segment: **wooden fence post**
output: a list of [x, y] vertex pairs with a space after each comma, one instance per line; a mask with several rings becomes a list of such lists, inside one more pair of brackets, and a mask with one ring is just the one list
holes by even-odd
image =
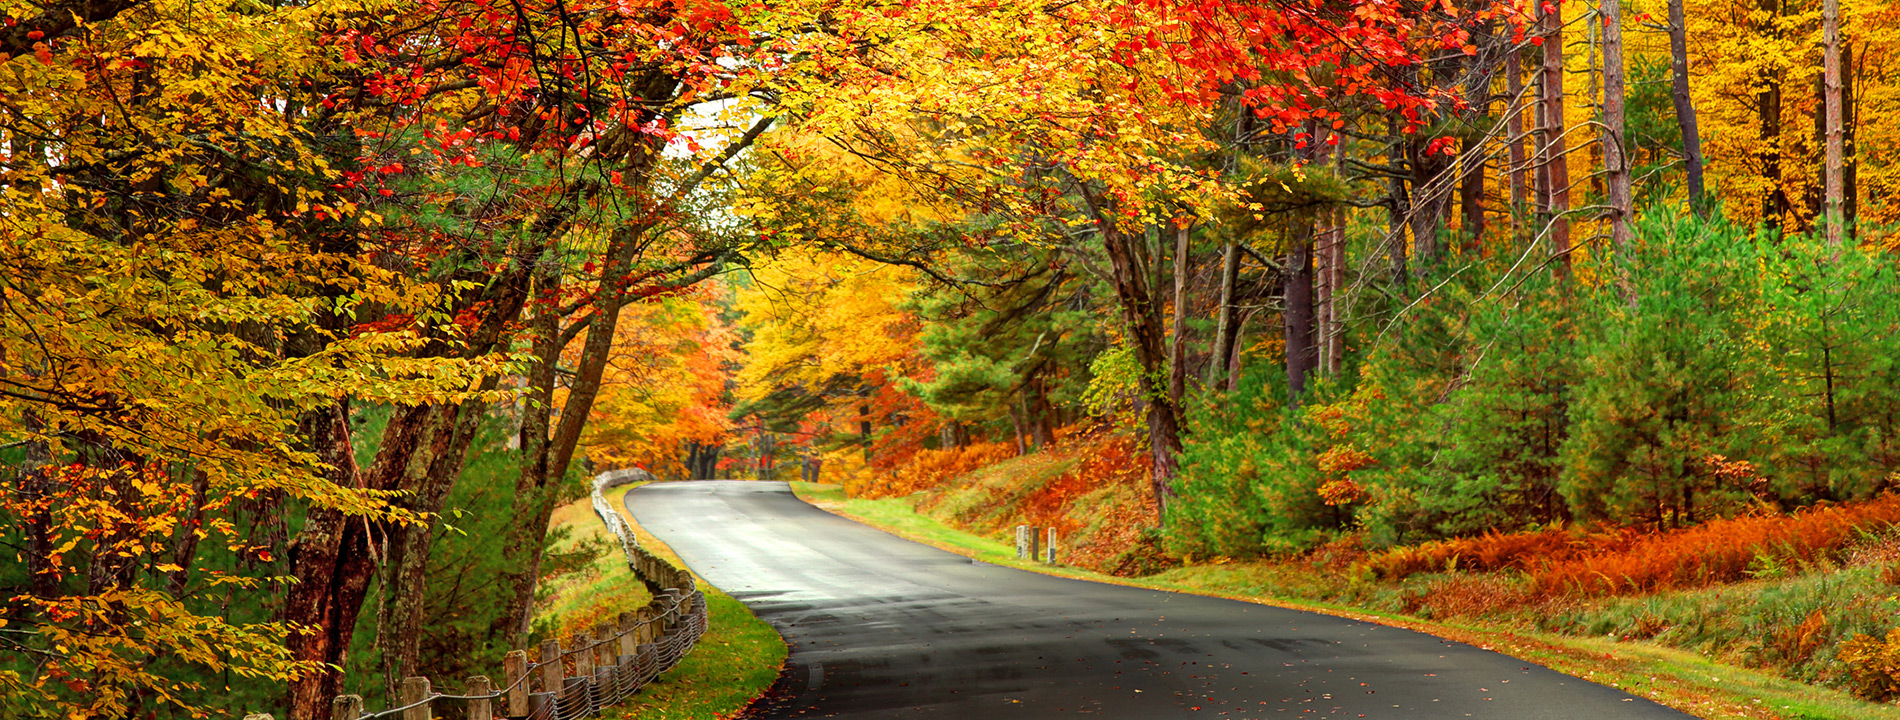
[[504, 682], [507, 688], [506, 693], [505, 715], [511, 718], [526, 717], [529, 713], [529, 689], [526, 677], [528, 670], [527, 653], [522, 650], [512, 650], [504, 657]]
[[635, 654], [638, 640], [635, 636], [638, 626], [635, 614], [628, 612], [621, 612], [618, 617], [619, 641], [619, 655], [625, 656]]
[[362, 698], [357, 695], [341, 695], [334, 698], [332, 703], [331, 720], [358, 720], [362, 715]]
[[613, 625], [604, 622], [595, 626], [595, 634], [597, 638], [597, 646], [595, 650], [595, 664], [596, 668], [616, 665], [616, 650], [618, 643], [614, 642]]
[[653, 643], [655, 638], [652, 606], [648, 605], [638, 609], [636, 616], [639, 626], [636, 641], [636, 645]]
[[[493, 720], [493, 705], [491, 699], [485, 698], [467, 700], [467, 720]], [[478, 676], [467, 678], [467, 689], [465, 694], [471, 696], [482, 696], [491, 694], [493, 690], [489, 679], [485, 676]]]
[[595, 654], [594, 649], [590, 647], [591, 637], [586, 631], [577, 631], [574, 636], [574, 646], [572, 650], [575, 665], [574, 676], [581, 678], [591, 678], [593, 674], [593, 659]]
[[551, 639], [542, 643], [540, 650], [540, 657], [542, 677], [542, 691], [549, 693], [560, 693], [564, 687], [564, 675], [560, 644], [558, 639]]
[[409, 677], [403, 681], [401, 689], [401, 701], [403, 706], [413, 706], [403, 711], [402, 720], [432, 720], [431, 705], [428, 701], [432, 694], [429, 680], [424, 677]]

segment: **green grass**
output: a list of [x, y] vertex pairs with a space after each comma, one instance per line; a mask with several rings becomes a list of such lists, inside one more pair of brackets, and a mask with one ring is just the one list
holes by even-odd
[[[1861, 701], [1847, 694], [1713, 661], [1694, 652], [1652, 644], [1540, 631], [1521, 618], [1489, 622], [1460, 617], [1456, 622], [1436, 622], [1391, 611], [1400, 603], [1403, 588], [1285, 564], [1231, 563], [1186, 566], [1146, 578], [1134, 579], [1016, 560], [1013, 544], [956, 529], [915, 509], [922, 496], [873, 500], [846, 497], [837, 486], [793, 482], [795, 493], [817, 506], [910, 539], [995, 564], [1087, 580], [1222, 597], [1357, 618], [1407, 628], [1498, 651], [1643, 696], [1702, 718], [1778, 718], [1786, 720], [1900, 720], [1900, 708]], [[1317, 597], [1345, 599], [1350, 605], [1317, 601]], [[1692, 603], [1700, 599], [1688, 597], [1677, 602]]]
[[916, 497], [872, 500], [846, 497], [840, 485], [796, 481], [790, 483], [799, 497], [819, 507], [855, 518], [877, 527], [988, 562], [1007, 564], [1016, 564], [1013, 545], [1005, 546], [1002, 542], [951, 528], [935, 518], [919, 513], [915, 506]]
[[556, 552], [572, 552], [582, 549], [598, 554], [577, 572], [560, 576], [552, 582], [536, 606], [536, 624], [549, 627], [564, 638], [576, 630], [587, 629], [620, 613], [635, 611], [651, 600], [651, 596], [630, 570], [616, 542], [594, 511], [588, 497], [554, 509], [549, 528], [564, 528], [568, 536], [553, 547]]

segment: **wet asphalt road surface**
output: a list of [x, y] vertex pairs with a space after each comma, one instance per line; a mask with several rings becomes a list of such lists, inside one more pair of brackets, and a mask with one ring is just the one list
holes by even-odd
[[670, 545], [693, 569], [776, 627], [791, 647], [786, 669], [754, 715], [765, 718], [1268, 718], [1493, 718], [1514, 720], [1688, 718], [1674, 710], [1516, 659], [1403, 629], [1241, 602], [1057, 578], [972, 561], [831, 515], [797, 499], [783, 483], [714, 481], [646, 485], [627, 494], [627, 507], [644, 527]]

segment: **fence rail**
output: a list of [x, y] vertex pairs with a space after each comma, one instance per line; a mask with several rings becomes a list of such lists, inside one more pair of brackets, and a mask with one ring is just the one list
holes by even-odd
[[[466, 720], [524, 719], [529, 720], [572, 720], [589, 717], [634, 695], [662, 673], [675, 667], [691, 650], [709, 626], [705, 600], [687, 571], [674, 567], [641, 547], [624, 518], [607, 503], [603, 490], [651, 478], [643, 469], [605, 472], [592, 480], [592, 504], [597, 514], [618, 540], [632, 572], [654, 591], [652, 601], [635, 612], [620, 614], [616, 620], [577, 634], [569, 647], [554, 638], [539, 645], [532, 661], [526, 649], [513, 650], [504, 657], [503, 683], [498, 690], [486, 676], [469, 677], [461, 694], [437, 692], [428, 678], [412, 677], [403, 682], [399, 704], [379, 712], [365, 713], [361, 696], [345, 695], [334, 698], [329, 720], [430, 720], [441, 703], [462, 702]], [[269, 720], [269, 715], [251, 715], [246, 720]]]

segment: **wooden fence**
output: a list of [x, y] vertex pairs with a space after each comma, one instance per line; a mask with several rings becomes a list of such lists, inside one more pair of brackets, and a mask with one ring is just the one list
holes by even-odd
[[[609, 505], [602, 490], [650, 478], [643, 470], [607, 472], [593, 479], [593, 508], [619, 541], [632, 572], [654, 591], [653, 601], [636, 612], [620, 614], [615, 623], [602, 623], [588, 632], [578, 633], [569, 647], [548, 639], [532, 653], [518, 649], [506, 654], [499, 687], [484, 675], [468, 678], [459, 694], [440, 692], [427, 677], [409, 677], [402, 683], [400, 704], [379, 712], [365, 713], [361, 696], [345, 695], [334, 699], [329, 720], [370, 720], [374, 719], [429, 720], [447, 703], [458, 703], [466, 720], [522, 719], [535, 720], [569, 720], [588, 717], [633, 695], [687, 655], [708, 627], [706, 603], [689, 573], [662, 560], [640, 547], [623, 517]], [[269, 716], [251, 715], [246, 720], [268, 720]]]

